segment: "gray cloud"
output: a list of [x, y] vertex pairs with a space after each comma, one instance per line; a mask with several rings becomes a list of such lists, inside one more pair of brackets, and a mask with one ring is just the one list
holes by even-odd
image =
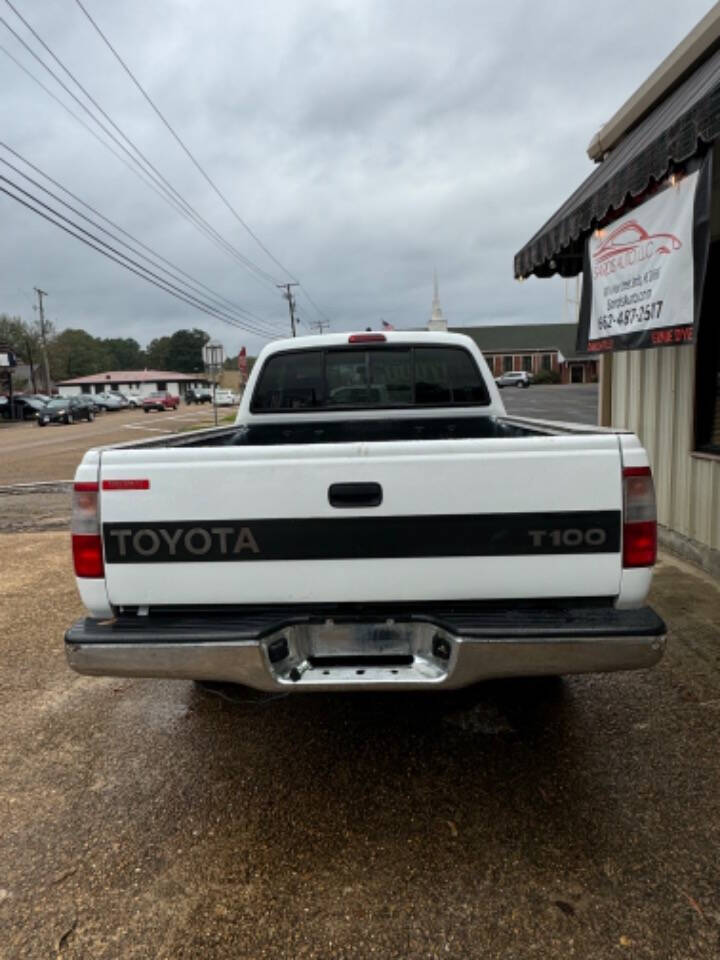
[[[630, 5], [612, 0], [602, 5], [514, 2], [491, 6], [468, 0], [427, 3], [369, 0], [268, 0], [261, 5], [185, 0], [127, 1], [87, 0], [88, 8], [211, 175], [274, 255], [299, 277], [339, 330], [367, 326], [383, 317], [398, 326], [418, 326], [429, 314], [432, 268], [438, 267], [444, 311], [457, 324], [562, 320], [562, 283], [554, 281], [513, 282], [512, 256], [592, 169], [584, 151], [593, 133], [708, 9], [707, 1], [691, 0], [665, 18], [649, 0]], [[286, 326], [286, 307], [275, 291], [260, 284], [186, 223], [0, 54], [0, 123], [5, 141], [107, 215], [199, 279], [276, 325]], [[242, 343], [255, 350], [260, 339], [195, 312], [105, 260], [7, 199], [0, 196], [0, 310], [30, 317], [33, 285], [49, 290], [48, 311], [60, 326], [84, 326], [96, 335], [132, 335], [143, 342], [181, 326], [201, 326], [235, 352]], [[117, 122], [187, 199], [242, 252], [281, 280], [280, 272], [235, 222], [165, 131], [71, 0], [18, 0], [18, 7]], [[41, 70], [0, 26], [1, 43], [39, 75]], [[305, 324], [317, 317], [300, 296], [300, 315]], [[15, 26], [15, 16], [0, 2], [5, 18]]]

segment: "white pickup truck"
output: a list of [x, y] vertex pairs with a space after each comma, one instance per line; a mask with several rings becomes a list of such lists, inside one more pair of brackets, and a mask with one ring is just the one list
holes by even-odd
[[488, 367], [473, 341], [459, 334], [399, 333], [333, 334], [275, 342], [263, 350], [253, 370], [234, 426], [87, 451], [75, 477], [72, 534], [76, 581], [89, 616], [70, 627], [65, 638], [69, 666], [83, 674], [234, 681], [263, 690], [434, 689], [461, 687], [489, 677], [619, 670], [653, 666], [663, 655], [666, 625], [645, 603], [656, 555], [655, 501], [647, 454], [632, 433], [508, 417]]

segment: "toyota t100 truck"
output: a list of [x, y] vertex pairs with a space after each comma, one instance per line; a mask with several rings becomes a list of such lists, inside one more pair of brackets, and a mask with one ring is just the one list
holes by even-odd
[[233, 426], [90, 450], [75, 473], [71, 539], [77, 584], [89, 616], [71, 626], [65, 637], [69, 666], [83, 674], [233, 681], [266, 691], [457, 688], [490, 677], [650, 668], [663, 654], [666, 626], [645, 603], [656, 555], [655, 499], [647, 455], [633, 433], [508, 416], [487, 365], [472, 339], [457, 334], [364, 332], [276, 341], [263, 349], [253, 370]]

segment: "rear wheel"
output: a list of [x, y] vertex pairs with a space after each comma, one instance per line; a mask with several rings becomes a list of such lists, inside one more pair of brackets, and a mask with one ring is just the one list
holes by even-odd
[[87, 413], [87, 418], [88, 422], [92, 422], [95, 418], [95, 414], [93, 410], [89, 409]]
[[147, 415], [149, 412], [149, 408], [147, 407], [143, 407], [144, 411]]
[[43, 427], [46, 426], [45, 422], [41, 419], [38, 420], [38, 425], [39, 427]]

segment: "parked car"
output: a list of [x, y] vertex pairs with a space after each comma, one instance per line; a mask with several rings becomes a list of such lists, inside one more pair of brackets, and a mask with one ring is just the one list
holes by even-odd
[[122, 397], [127, 402], [127, 406], [134, 408], [138, 408], [142, 407], [142, 398], [139, 394], [119, 391], [118, 395]]
[[95, 420], [95, 413], [92, 405], [80, 396], [72, 396], [68, 397], [56, 397], [50, 400], [37, 415], [39, 428], [54, 423], [72, 424], [81, 419], [85, 419], [89, 422]]
[[512, 386], [524, 388], [529, 388], [531, 381], [531, 375], [526, 371], [508, 371], [495, 379], [496, 384], [500, 388], [507, 386]]
[[96, 405], [107, 411], [117, 411], [128, 405], [123, 402], [117, 393], [104, 392], [93, 395], [93, 399]]
[[143, 398], [142, 405], [145, 412], [148, 413], [152, 410], [156, 410], [163, 412], [169, 409], [174, 410], [179, 406], [180, 399], [179, 396], [173, 395], [166, 391], [156, 391]]
[[[76, 582], [89, 614], [67, 630], [66, 651], [71, 668], [87, 674], [231, 681], [268, 691], [437, 690], [462, 687], [490, 678], [651, 668], [664, 654], [666, 626], [645, 602], [656, 554], [655, 498], [647, 454], [633, 433], [537, 421], [524, 424], [508, 416], [486, 362], [472, 339], [456, 333], [335, 333], [265, 345], [253, 369], [234, 426], [88, 451], [75, 475], [72, 528]], [[329, 386], [354, 386], [360, 370], [405, 394], [394, 410], [368, 392], [349, 410], [331, 404]]]
[[90, 408], [95, 415], [103, 409], [96, 403], [93, 394], [82, 394], [76, 395], [75, 399], [79, 400], [84, 405]]
[[215, 391], [214, 402], [215, 406], [236, 406], [239, 402], [239, 397], [231, 390], [219, 389]]
[[5, 419], [19, 419], [28, 420], [35, 419], [36, 415], [43, 409], [44, 403], [32, 396], [20, 395], [14, 395], [11, 403], [7, 397], [5, 403], [0, 406], [0, 415]]
[[191, 388], [186, 392], [185, 397], [186, 403], [191, 404], [197, 404], [212, 403], [212, 391], [208, 388]]

